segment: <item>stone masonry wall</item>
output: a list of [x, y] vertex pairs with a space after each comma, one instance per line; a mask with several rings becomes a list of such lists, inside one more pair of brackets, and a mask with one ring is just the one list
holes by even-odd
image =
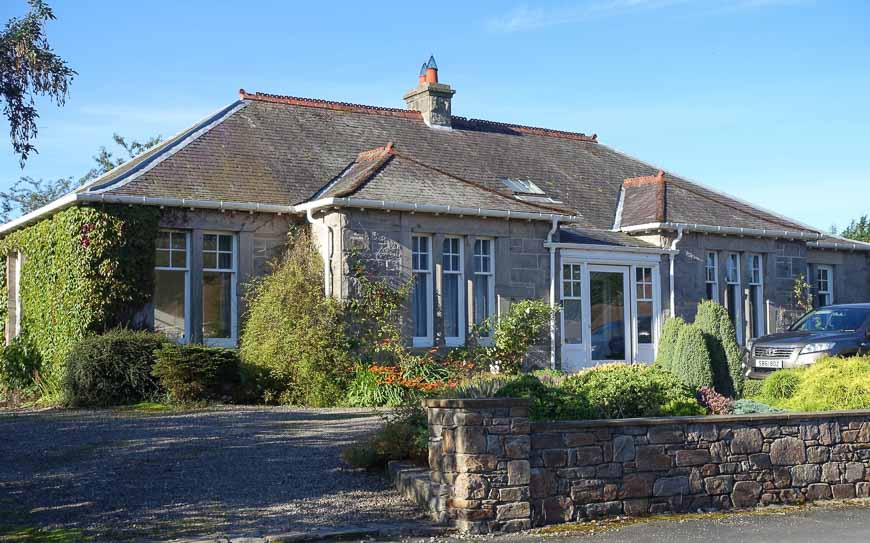
[[500, 398], [496, 400], [428, 400], [430, 428], [430, 465], [432, 480], [445, 484], [448, 517], [462, 530], [478, 532], [513, 529], [616, 515], [638, 516], [656, 513], [730, 509], [828, 499], [870, 497], [870, 411], [787, 414], [528, 423], [526, 401]]
[[493, 531], [515, 531], [531, 528], [530, 477], [529, 453], [531, 449], [529, 411], [529, 403], [525, 400], [480, 399], [476, 400], [428, 400], [424, 402], [428, 412], [429, 430], [429, 458], [432, 486], [438, 488], [446, 499], [446, 515], [439, 520], [453, 523], [462, 531], [474, 533], [487, 533]]

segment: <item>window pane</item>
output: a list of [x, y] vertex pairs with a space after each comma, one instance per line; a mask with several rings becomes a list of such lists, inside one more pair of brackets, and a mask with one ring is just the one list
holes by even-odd
[[728, 285], [726, 292], [726, 307], [730, 318], [733, 324], [737, 327], [737, 308], [738, 302], [737, 285]]
[[564, 281], [563, 284], [563, 296], [568, 297], [573, 297], [574, 295], [572, 289], [572, 285], [574, 284], [570, 281]]
[[232, 242], [233, 238], [229, 235], [218, 235], [219, 241], [219, 250], [222, 251], [228, 251], [226, 252], [232, 251], [232, 247], [233, 243]]
[[217, 240], [216, 242], [217, 235], [213, 234], [205, 234], [203, 237], [203, 249], [207, 251], [213, 251], [217, 249]]
[[171, 236], [171, 247], [176, 250], [186, 250], [186, 234], [179, 232], [174, 232]]
[[590, 294], [591, 314], [590, 318], [592, 330], [591, 343], [592, 341], [593, 360], [625, 360], [626, 354], [626, 323], [624, 319], [625, 299], [625, 293], [623, 287], [623, 274], [611, 272], [590, 272]]
[[582, 334], [581, 330], [582, 316], [582, 306], [580, 300], [573, 299], [563, 300], [564, 324], [565, 343], [574, 344], [578, 344], [582, 343]]
[[[489, 316], [490, 312], [491, 302], [489, 292], [489, 285], [490, 277], [487, 275], [474, 275], [473, 280], [474, 306], [474, 324], [479, 325]], [[481, 337], [489, 337], [489, 330], [480, 330]]]
[[155, 274], [154, 297], [154, 330], [160, 332], [173, 339], [181, 338], [184, 334], [185, 328], [184, 318], [185, 314], [185, 288], [186, 272], [180, 271], [156, 270]]
[[232, 270], [232, 253], [219, 253], [218, 261], [220, 269]]
[[169, 238], [170, 240], [170, 233], [166, 231], [161, 231], [157, 233], [156, 244], [156, 248], [161, 249], [165, 249], [169, 248], [170, 243]]
[[455, 274], [444, 275], [443, 281], [444, 327], [444, 331], [445, 337], [459, 337], [459, 275]]
[[428, 317], [429, 313], [428, 306], [428, 297], [427, 292], [428, 274], [424, 273], [414, 273], [414, 285], [412, 297], [412, 313], [414, 317], [414, 337], [428, 337]]
[[171, 263], [170, 262], [170, 252], [165, 250], [157, 250], [155, 257], [155, 267], [169, 267]]
[[638, 302], [637, 307], [638, 317], [638, 344], [652, 344], [652, 317], [653, 315], [652, 302]]
[[203, 338], [231, 338], [231, 314], [232, 306], [231, 299], [232, 291], [231, 284], [232, 274], [219, 272], [203, 272]]
[[207, 269], [215, 269], [217, 264], [217, 258], [216, 253], [212, 252], [208, 253], [203, 253], [203, 267]]

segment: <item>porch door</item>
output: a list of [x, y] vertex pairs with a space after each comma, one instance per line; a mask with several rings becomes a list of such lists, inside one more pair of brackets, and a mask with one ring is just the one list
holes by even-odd
[[617, 361], [628, 361], [632, 359], [630, 347], [631, 327], [629, 296], [629, 268], [621, 266], [609, 266], [589, 265], [590, 338], [591, 358], [593, 365], [601, 363]]

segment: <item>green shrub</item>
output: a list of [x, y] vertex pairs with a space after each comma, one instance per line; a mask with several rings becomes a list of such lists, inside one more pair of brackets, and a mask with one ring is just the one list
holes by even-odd
[[[790, 398], [780, 401], [763, 394], [762, 401], [769, 401], [775, 406], [797, 411], [818, 411], [864, 409], [870, 408], [870, 356], [845, 358], [825, 358], [807, 367], [787, 371], [799, 377], [799, 384]], [[781, 372], [775, 372], [769, 379]], [[763, 392], [767, 391], [766, 385]]]
[[507, 314], [500, 316], [494, 326], [493, 339], [493, 345], [483, 349], [484, 360], [498, 366], [499, 373], [516, 374], [520, 372], [530, 347], [542, 341], [542, 333], [548, 328], [553, 311], [549, 305], [541, 299], [522, 300], [512, 304]]
[[788, 400], [794, 395], [800, 385], [801, 380], [798, 374], [792, 370], [784, 370], [775, 372], [762, 382], [761, 396], [775, 400]]
[[115, 329], [102, 335], [85, 338], [74, 346], [67, 356], [62, 387], [65, 402], [72, 407], [124, 405], [153, 400], [159, 392], [159, 384], [152, 374], [155, 359], [153, 353], [167, 342], [163, 336], [152, 332]]
[[696, 325], [686, 325], [680, 330], [674, 351], [670, 369], [688, 386], [694, 390], [703, 386], [714, 386], [710, 355], [704, 335]]
[[673, 317], [666, 320], [663, 325], [655, 363], [660, 366], [666, 369], [671, 369], [675, 349], [680, 331], [686, 326], [686, 322], [680, 317]]
[[746, 399], [741, 399], [735, 401], [732, 405], [732, 414], [737, 415], [742, 415], [760, 413], [778, 413], [785, 412], [785, 410], [780, 408], [774, 407], [754, 400]]
[[744, 383], [744, 387], [742, 397], [750, 399], [755, 398], [761, 395], [765, 380], [750, 379], [746, 379]]
[[242, 380], [239, 357], [235, 350], [192, 345], [164, 344], [154, 352], [155, 362], [152, 374], [157, 378], [171, 400], [179, 402], [195, 402], [207, 400], [229, 400], [237, 397]]
[[345, 403], [352, 407], [394, 407], [408, 404], [412, 399], [411, 391], [397, 382], [385, 382], [382, 373], [373, 370], [370, 365], [360, 364], [355, 369], [354, 376], [347, 389]]
[[450, 397], [461, 398], [491, 398], [496, 397], [498, 392], [505, 386], [519, 378], [518, 376], [513, 376], [501, 374], [494, 374], [487, 372], [476, 374], [459, 382], [452, 392], [448, 394]]
[[384, 467], [390, 461], [408, 460], [420, 464], [426, 464], [428, 460], [428, 426], [426, 415], [420, 407], [410, 407], [399, 411], [393, 416], [387, 419], [383, 427], [373, 436], [343, 450], [341, 454], [343, 460], [350, 465], [359, 468], [372, 469]]
[[552, 386], [561, 386], [568, 375], [564, 372], [558, 370], [548, 369], [539, 369], [531, 372], [531, 375], [536, 377], [545, 384]]
[[354, 375], [354, 358], [352, 354], [352, 342], [356, 336], [346, 328], [346, 314], [340, 301], [323, 294], [323, 263], [305, 229], [291, 233], [287, 251], [268, 276], [257, 279], [246, 287], [248, 310], [240, 342], [240, 355], [245, 364], [259, 369], [266, 380], [263, 386], [269, 399], [291, 404], [323, 407], [334, 405], [343, 399], [349, 381]]
[[566, 379], [563, 387], [573, 398], [582, 398], [589, 411], [584, 418], [620, 418], [702, 414], [706, 412], [695, 399], [693, 390], [682, 383], [677, 376], [661, 367], [642, 364], [625, 364], [618, 363], [604, 365], [583, 371]]
[[41, 356], [26, 333], [16, 337], [0, 351], [0, 392], [4, 395], [14, 391], [25, 392], [31, 390], [34, 386], [34, 381], [40, 370], [42, 361]]
[[532, 375], [523, 375], [504, 386], [496, 393], [496, 397], [526, 398], [531, 400], [530, 416], [531, 420], [562, 420], [594, 418], [585, 396], [573, 394], [564, 388], [548, 386]]
[[699, 303], [694, 324], [704, 333], [714, 374], [714, 388], [719, 392], [727, 396], [737, 397], [742, 394], [745, 379], [742, 361], [742, 352], [738, 343], [735, 329], [726, 309], [721, 305], [710, 300]]

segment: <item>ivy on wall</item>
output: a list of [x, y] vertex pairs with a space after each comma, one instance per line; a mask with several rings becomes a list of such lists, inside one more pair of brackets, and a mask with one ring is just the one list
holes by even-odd
[[20, 285], [22, 328], [42, 357], [42, 380], [57, 384], [62, 374], [64, 358], [73, 345], [85, 336], [130, 323], [136, 312], [149, 302], [153, 288], [154, 247], [160, 212], [156, 207], [107, 205], [72, 207], [26, 228], [12, 233], [0, 241], [0, 252], [2, 264], [2, 321], [5, 325], [8, 298], [5, 271], [7, 254], [19, 250], [24, 256]]

